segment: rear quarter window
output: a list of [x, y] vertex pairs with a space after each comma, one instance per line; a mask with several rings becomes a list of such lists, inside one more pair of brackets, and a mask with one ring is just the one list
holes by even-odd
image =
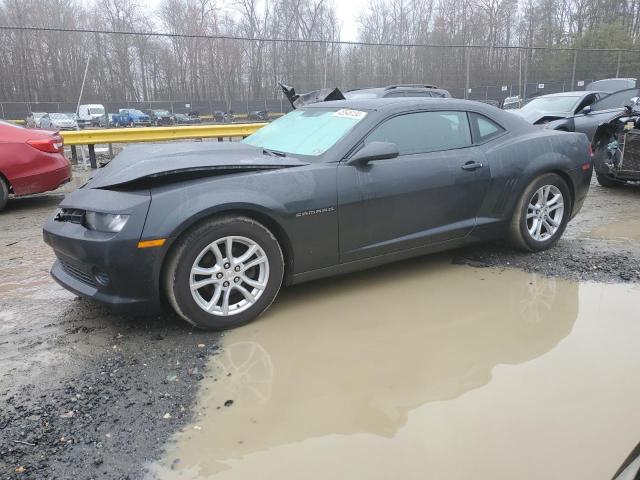
[[470, 112], [469, 116], [475, 144], [476, 143], [481, 143], [502, 134], [506, 130], [492, 120], [485, 116], [474, 112]]

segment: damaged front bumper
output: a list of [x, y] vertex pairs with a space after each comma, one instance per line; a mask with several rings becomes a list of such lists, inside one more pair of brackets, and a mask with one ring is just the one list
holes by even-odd
[[[118, 309], [148, 314], [160, 312], [159, 272], [164, 252], [162, 248], [140, 249], [138, 245], [150, 203], [150, 194], [146, 194], [84, 189], [80, 189], [68, 196], [60, 206], [63, 213], [50, 218], [43, 228], [43, 239], [54, 251], [56, 258], [50, 274], [61, 286], [78, 295], [108, 304]], [[91, 205], [90, 211], [127, 213], [130, 217], [122, 230], [116, 233], [91, 230], [84, 226], [84, 217], [89, 210], [85, 205]]]

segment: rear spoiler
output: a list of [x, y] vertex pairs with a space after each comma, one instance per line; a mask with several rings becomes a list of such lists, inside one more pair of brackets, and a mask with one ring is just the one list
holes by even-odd
[[302, 106], [315, 103], [336, 100], [344, 100], [346, 99], [342, 93], [338, 88], [325, 88], [301, 94], [297, 94], [294, 88], [279, 82], [279, 85], [282, 89], [285, 95], [291, 104], [293, 109], [296, 109]]

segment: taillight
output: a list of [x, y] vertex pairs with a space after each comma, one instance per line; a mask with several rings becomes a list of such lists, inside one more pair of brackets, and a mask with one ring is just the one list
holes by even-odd
[[63, 153], [63, 147], [64, 143], [62, 138], [59, 136], [55, 136], [51, 138], [33, 139], [26, 141], [31, 146], [41, 151], [49, 153]]

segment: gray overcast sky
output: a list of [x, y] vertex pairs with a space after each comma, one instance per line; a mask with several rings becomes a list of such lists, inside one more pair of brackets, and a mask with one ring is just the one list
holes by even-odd
[[[369, 0], [334, 0], [334, 4], [336, 5], [339, 19], [342, 24], [342, 31], [341, 40], [346, 41], [353, 41], [357, 40], [357, 20], [360, 13], [363, 10], [367, 7]], [[142, 0], [146, 3], [154, 8], [160, 3], [160, 0]], [[222, 7], [230, 4], [230, 0], [218, 0], [217, 4]]]

